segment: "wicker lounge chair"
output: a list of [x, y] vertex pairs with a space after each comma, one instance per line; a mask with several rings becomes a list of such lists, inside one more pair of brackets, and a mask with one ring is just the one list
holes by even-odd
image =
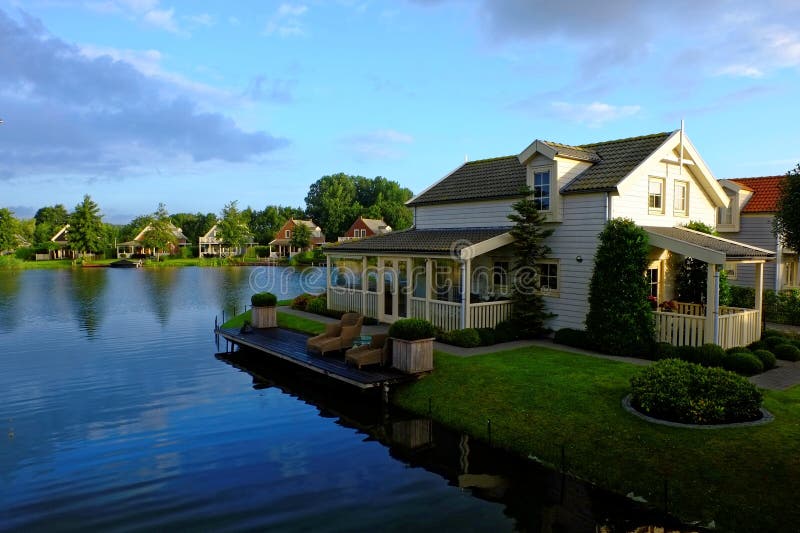
[[323, 334], [308, 339], [307, 344], [307, 350], [318, 352], [321, 356], [328, 352], [338, 352], [346, 349], [352, 347], [354, 339], [360, 336], [361, 329], [364, 317], [357, 313], [346, 313], [342, 318], [340, 323], [327, 324]]
[[390, 345], [387, 334], [377, 334], [372, 336], [370, 344], [349, 349], [345, 354], [345, 363], [351, 364], [360, 368], [366, 365], [377, 364], [386, 365], [389, 355]]

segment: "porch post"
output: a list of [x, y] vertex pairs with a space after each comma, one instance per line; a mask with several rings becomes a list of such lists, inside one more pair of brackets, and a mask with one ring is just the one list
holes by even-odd
[[464, 282], [462, 286], [463, 298], [464, 328], [471, 328], [470, 306], [471, 284], [471, 259], [467, 258], [463, 264], [464, 274]]
[[362, 257], [361, 290], [361, 299], [362, 305], [361, 314], [366, 317], [367, 307], [367, 267], [368, 263], [366, 254]]
[[331, 259], [330, 255], [326, 255], [326, 289], [327, 301], [330, 303], [332, 300], [331, 275]]
[[431, 316], [430, 310], [431, 304], [432, 282], [433, 277], [432, 274], [432, 260], [428, 257], [425, 264], [426, 266], [426, 283], [425, 306], [425, 319], [431, 321]]
[[[762, 302], [763, 296], [763, 277], [764, 263], [760, 262], [755, 264], [755, 300], [754, 304], [755, 308], [758, 312], [758, 320], [756, 340], [761, 338], [761, 330], [764, 317], [763, 316]], [[776, 275], [778, 269], [776, 264]]]
[[718, 296], [716, 290], [716, 265], [708, 263], [707, 282], [706, 307], [706, 315], [704, 337], [704, 343], [712, 343], [716, 344], [718, 339], [714, 337], [717, 329], [718, 312]]
[[467, 261], [461, 261], [460, 264], [461, 297], [461, 315], [460, 326], [462, 329], [467, 327], [467, 304], [466, 281], [466, 277], [465, 272]]

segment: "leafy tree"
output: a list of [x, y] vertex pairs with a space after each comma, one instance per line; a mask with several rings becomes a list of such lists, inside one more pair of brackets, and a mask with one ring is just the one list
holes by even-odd
[[54, 235], [58, 231], [68, 222], [69, 214], [65, 207], [61, 204], [57, 204], [53, 206], [46, 206], [39, 209], [34, 216], [35, 224], [34, 241], [38, 243], [47, 243]]
[[648, 262], [648, 235], [630, 219], [617, 218], [609, 221], [599, 236], [600, 243], [595, 256], [595, 264], [589, 288], [589, 311], [586, 318], [587, 332], [594, 346], [605, 352], [620, 355], [644, 355], [650, 352], [654, 343], [655, 327], [652, 310], [647, 299], [648, 289], [645, 273]]
[[354, 177], [340, 173], [334, 175], [324, 176], [310, 186], [309, 192], [305, 199], [307, 213], [322, 229], [325, 233], [327, 240], [335, 241], [338, 236], [344, 234], [363, 207], [356, 200], [356, 189]]
[[299, 223], [294, 226], [291, 233], [290, 244], [293, 247], [301, 249], [305, 249], [310, 246], [312, 237], [311, 230], [306, 224]]
[[535, 206], [530, 188], [526, 187], [523, 191], [525, 197], [512, 205], [514, 212], [507, 217], [515, 224], [510, 233], [515, 239], [514, 245], [515, 257], [513, 265], [514, 272], [511, 289], [511, 297], [513, 304], [511, 320], [523, 338], [530, 338], [546, 333], [545, 321], [555, 315], [546, 311], [546, 307], [540, 289], [539, 261], [550, 253], [550, 249], [544, 242], [554, 231], [544, 228], [544, 217]]
[[246, 214], [238, 209], [237, 201], [231, 201], [223, 208], [220, 218], [218, 222], [217, 233], [218, 238], [225, 246], [233, 248], [241, 248], [249, 241], [251, 236], [247, 223], [249, 218]]
[[784, 246], [796, 250], [800, 250], [800, 163], [795, 168], [788, 171], [785, 179], [781, 184], [778, 203], [778, 208], [773, 220], [773, 230], [780, 238]]
[[202, 214], [198, 212], [194, 214], [190, 213], [182, 213], [174, 214], [170, 217], [176, 226], [180, 228], [191, 244], [198, 245], [200, 237], [206, 234], [217, 221], [217, 216], [213, 213]]
[[15, 249], [17, 245], [17, 221], [12, 211], [6, 208], [0, 208], [0, 251], [6, 251]]
[[171, 221], [164, 203], [159, 203], [157, 210], [152, 214], [149, 228], [143, 235], [141, 241], [143, 246], [153, 249], [154, 253], [158, 251], [167, 251], [177, 244], [177, 238], [174, 233], [175, 228]]
[[120, 230], [119, 236], [120, 242], [126, 242], [134, 240], [135, 237], [153, 221], [153, 216], [151, 214], [137, 216], [127, 224], [123, 226]]
[[[680, 266], [676, 278], [676, 297], [679, 301], [695, 303], [705, 303], [707, 286], [708, 264], [697, 259], [686, 257]], [[725, 270], [720, 272], [719, 299], [720, 305], [729, 305], [731, 298], [731, 291]], [[689, 229], [711, 235], [717, 235], [716, 231], [710, 226], [700, 221], [692, 221], [685, 225]]]
[[269, 205], [262, 210], [251, 210], [252, 215], [249, 224], [251, 230], [255, 241], [262, 244], [266, 244], [273, 240], [276, 234], [287, 220], [291, 218], [300, 219], [304, 219], [306, 215], [303, 209], [296, 207]]
[[72, 249], [81, 253], [101, 251], [103, 247], [104, 235], [102, 217], [99, 213], [99, 207], [88, 194], [83, 196], [83, 201], [77, 205], [69, 218], [70, 227], [68, 231], [68, 240]]

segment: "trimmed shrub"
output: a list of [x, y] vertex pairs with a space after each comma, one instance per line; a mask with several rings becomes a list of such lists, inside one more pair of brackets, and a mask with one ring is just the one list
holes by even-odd
[[752, 287], [748, 287], [730, 286], [730, 306], [734, 307], [753, 308], [755, 307], [755, 289]]
[[675, 354], [677, 358], [681, 360], [698, 364], [700, 363], [699, 351], [699, 347], [684, 345], [676, 348]]
[[481, 338], [477, 330], [470, 328], [465, 328], [442, 333], [437, 337], [440, 341], [451, 345], [468, 348], [480, 346], [481, 342]]
[[27, 247], [19, 247], [14, 252], [14, 256], [18, 259], [26, 261], [34, 260], [36, 252], [35, 248]]
[[723, 360], [726, 354], [724, 349], [722, 349], [719, 345], [707, 343], [697, 348], [696, 351], [697, 363], [707, 367], [712, 367], [723, 366]]
[[390, 337], [406, 340], [416, 340], [432, 338], [436, 337], [436, 329], [434, 325], [427, 320], [415, 318], [399, 319], [390, 326], [388, 333]]
[[553, 340], [555, 343], [585, 349], [589, 349], [591, 345], [587, 331], [570, 328], [563, 328], [555, 332]]
[[324, 315], [327, 310], [327, 299], [320, 297], [316, 297], [307, 302], [306, 311], [312, 313]]
[[251, 304], [256, 307], [274, 307], [277, 303], [277, 298], [274, 294], [267, 292], [259, 292], [261, 293], [256, 293], [251, 296]]
[[746, 352], [739, 352], [735, 353], [726, 354], [722, 361], [723, 368], [735, 372], [740, 375], [749, 376], [763, 372], [764, 366], [760, 359], [752, 353]]
[[495, 338], [497, 343], [508, 342], [519, 339], [520, 337], [517, 329], [509, 319], [496, 325], [495, 330]]
[[800, 360], [800, 349], [796, 346], [787, 342], [785, 342], [775, 346], [772, 351], [778, 360], [779, 359], [793, 362]]
[[292, 300], [291, 306], [293, 309], [305, 311], [307, 310], [307, 306], [310, 301], [315, 298], [315, 296], [307, 293], [302, 293], [304, 294], [299, 295]]
[[752, 351], [749, 347], [741, 346], [735, 346], [737, 347], [732, 347], [725, 350], [727, 354], [735, 353], [748, 352], [752, 352]]
[[481, 346], [489, 346], [493, 345], [497, 343], [497, 336], [495, 330], [492, 328], [479, 328], [476, 330], [480, 338], [480, 342]]
[[679, 358], [677, 354], [678, 352], [678, 348], [668, 343], [664, 342], [658, 342], [655, 347], [652, 355], [652, 359], [657, 360], [667, 359], [672, 358]]
[[768, 370], [774, 368], [776, 364], [776, 357], [771, 351], [763, 349], [760, 349], [753, 351], [753, 354], [762, 362], [764, 370]]
[[759, 341], [755, 341], [747, 346], [747, 349], [753, 352], [760, 349], [768, 349], [768, 346], [764, 341], [760, 340]]
[[774, 350], [778, 345], [785, 344], [791, 344], [791, 342], [786, 338], [782, 336], [769, 336], [763, 337], [761, 341], [766, 347], [774, 352]]
[[745, 378], [732, 372], [717, 368], [709, 368], [675, 359], [665, 359], [648, 366], [631, 379], [631, 403], [638, 411], [660, 419], [683, 423], [700, 424], [715, 424], [758, 420], [761, 416], [759, 409], [763, 398], [762, 393]]

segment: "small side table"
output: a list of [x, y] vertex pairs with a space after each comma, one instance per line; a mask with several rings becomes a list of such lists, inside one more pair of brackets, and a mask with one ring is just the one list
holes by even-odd
[[372, 337], [368, 335], [362, 335], [358, 337], [356, 337], [353, 341], [353, 347], [365, 346], [370, 344], [372, 339]]

